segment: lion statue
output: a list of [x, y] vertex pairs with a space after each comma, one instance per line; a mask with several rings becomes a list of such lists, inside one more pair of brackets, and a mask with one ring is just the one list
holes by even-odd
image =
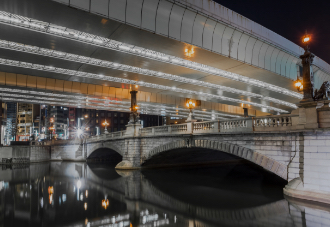
[[324, 99], [328, 100], [329, 99], [330, 91], [330, 83], [329, 81], [325, 81], [322, 85], [320, 89], [315, 89], [314, 95], [314, 99], [316, 100], [320, 100]]

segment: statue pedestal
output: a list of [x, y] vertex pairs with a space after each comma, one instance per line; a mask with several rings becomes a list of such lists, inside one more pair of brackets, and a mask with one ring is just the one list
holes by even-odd
[[325, 104], [322, 107], [317, 109], [318, 117], [319, 127], [322, 128], [330, 128], [330, 105], [329, 107], [330, 100], [326, 100], [319, 102]]
[[186, 121], [184, 121], [188, 123], [193, 122], [197, 122], [197, 121], [194, 117], [192, 113], [193, 112], [190, 112]]
[[128, 123], [130, 124], [126, 125], [125, 137], [126, 136], [133, 136], [131, 137], [139, 136], [140, 134], [140, 130], [142, 127], [143, 126], [139, 123], [134, 123], [136, 124], [132, 123], [134, 124]]
[[299, 108], [293, 111], [292, 114], [298, 114], [299, 116], [299, 120], [298, 125], [302, 125], [301, 129], [315, 129], [319, 127], [318, 120], [318, 113], [316, 108], [318, 103], [315, 101], [301, 101], [298, 106]]

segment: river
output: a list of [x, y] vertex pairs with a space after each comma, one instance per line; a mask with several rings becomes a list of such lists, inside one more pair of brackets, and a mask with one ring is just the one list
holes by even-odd
[[65, 162], [48, 162], [36, 164], [25, 164], [13, 166], [2, 166], [0, 173], [0, 226], [53, 226], [88, 227], [96, 226], [113, 227], [141, 227], [164, 226], [194, 227], [229, 226], [299, 226], [303, 227], [330, 226], [330, 211], [329, 206], [302, 201], [284, 198], [282, 190], [287, 182], [272, 174], [243, 161], [235, 161], [221, 164], [204, 166], [190, 166], [178, 168], [147, 169], [132, 171], [116, 171], [113, 164]]

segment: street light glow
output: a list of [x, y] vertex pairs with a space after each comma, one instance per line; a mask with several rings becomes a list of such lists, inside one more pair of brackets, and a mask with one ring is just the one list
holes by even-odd
[[83, 134], [83, 130], [79, 128], [78, 130], [77, 128], [77, 136], [79, 137]]
[[310, 42], [310, 37], [305, 37], [303, 40], [304, 43], [308, 42], [309, 40]]

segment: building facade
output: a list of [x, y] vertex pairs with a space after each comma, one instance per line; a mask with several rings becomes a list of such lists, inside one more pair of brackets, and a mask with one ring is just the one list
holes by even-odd
[[[30, 138], [30, 136], [38, 134], [39, 128], [39, 120], [36, 118], [39, 117], [40, 111], [40, 105], [35, 104], [19, 103], [17, 105], [17, 125], [16, 132], [17, 130], [16, 139], [18, 141], [28, 141]], [[36, 123], [37, 125], [34, 124]]]

